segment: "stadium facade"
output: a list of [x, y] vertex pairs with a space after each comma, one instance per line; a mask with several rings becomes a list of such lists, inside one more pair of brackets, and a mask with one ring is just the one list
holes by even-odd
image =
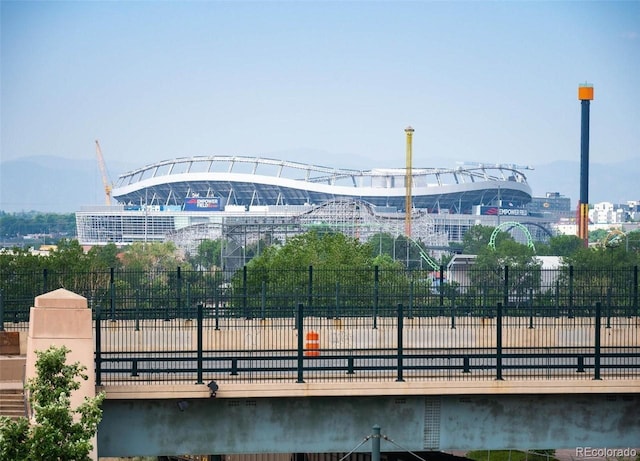
[[[204, 239], [224, 238], [236, 242], [239, 248], [258, 240], [282, 240], [316, 226], [333, 228], [364, 240], [374, 234], [386, 232], [396, 236], [404, 233], [406, 192], [405, 184], [406, 168], [361, 170], [341, 169], [264, 158], [233, 156], [209, 156], [173, 159], [146, 166], [120, 176], [111, 193], [118, 205], [83, 207], [76, 214], [78, 240], [85, 245], [99, 245], [111, 242], [122, 245], [138, 241], [173, 241], [186, 251], [192, 251]], [[453, 169], [413, 168], [411, 188], [412, 238], [434, 248], [441, 247], [460, 240], [469, 227], [478, 224], [495, 226], [505, 221], [513, 221], [532, 226], [532, 234], [542, 238], [548, 234], [545, 228], [548, 224], [543, 218], [531, 215], [527, 208], [532, 199], [531, 189], [521, 168], [514, 165], [494, 165], [478, 164], [461, 166]]]

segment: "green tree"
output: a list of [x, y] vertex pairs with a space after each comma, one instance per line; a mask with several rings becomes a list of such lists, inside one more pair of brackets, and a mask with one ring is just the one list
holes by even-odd
[[549, 243], [549, 255], [565, 257], [570, 256], [580, 249], [584, 248], [584, 243], [580, 238], [574, 235], [558, 235], [550, 238]]
[[[362, 243], [341, 233], [327, 232], [318, 233], [314, 230], [291, 238], [282, 246], [273, 245], [266, 248], [261, 255], [254, 258], [247, 264], [246, 285], [243, 272], [237, 273], [232, 280], [231, 291], [236, 299], [245, 303], [243, 307], [248, 309], [259, 307], [264, 293], [269, 307], [288, 316], [299, 301], [311, 306], [315, 309], [326, 309], [330, 313], [341, 308], [360, 307], [370, 308], [373, 294], [378, 288], [380, 293], [409, 296], [410, 282], [400, 264], [386, 255], [373, 256], [371, 243]], [[422, 281], [420, 286], [414, 286], [416, 292], [431, 282]], [[378, 286], [374, 280], [374, 269], [378, 267]], [[247, 310], [239, 314], [250, 315]]]
[[628, 268], [632, 267], [640, 262], [639, 254], [635, 251], [627, 251], [623, 240], [621, 243], [613, 246], [598, 246], [586, 248], [584, 247], [570, 255], [562, 259], [565, 266], [572, 266], [576, 269], [581, 270], [611, 270]]
[[173, 242], [170, 241], [166, 242], [154, 242], [150, 243], [136, 242], [127, 247], [122, 256], [123, 265], [125, 269], [136, 271], [159, 271], [174, 270], [178, 267], [187, 268], [188, 264], [178, 250]]
[[85, 254], [84, 250], [77, 240], [73, 239], [61, 239], [57, 244], [57, 248], [48, 256], [47, 267], [55, 271], [62, 272], [79, 272], [88, 270], [90, 260], [87, 254]]
[[374, 257], [384, 255], [402, 263], [406, 267], [411, 269], [428, 268], [432, 269], [431, 264], [439, 264], [430, 257], [424, 244], [420, 241], [413, 241], [402, 235], [394, 236], [386, 232], [372, 235], [368, 241]]
[[[618, 301], [616, 303], [618, 307], [624, 309], [626, 302], [628, 308], [632, 308], [634, 295], [634, 275], [633, 267], [640, 263], [639, 253], [634, 251], [627, 251], [624, 238], [620, 244], [611, 246], [599, 245], [587, 248], [583, 248], [563, 259], [564, 270], [562, 279], [567, 285], [572, 277], [574, 304], [585, 306], [594, 306], [597, 301], [607, 306], [610, 302], [611, 296], [615, 293]], [[575, 269], [571, 278], [568, 270], [569, 266]]]
[[221, 267], [221, 259], [223, 243], [223, 240], [219, 239], [214, 240], [204, 239], [198, 246], [196, 255], [190, 258], [190, 262], [194, 267], [209, 270], [215, 267]]
[[[468, 229], [463, 236], [462, 247], [463, 254], [477, 255], [479, 254], [488, 247], [492, 233], [494, 232], [495, 228], [490, 226], [475, 225]], [[509, 234], [500, 230], [495, 240], [496, 247], [504, 240], [510, 239], [513, 240]]]
[[501, 301], [504, 295], [504, 268], [508, 267], [509, 272], [508, 285], [508, 291], [510, 300], [520, 303], [523, 299], [528, 299], [530, 293], [539, 288], [541, 277], [541, 264], [534, 259], [535, 254], [534, 250], [526, 245], [520, 244], [509, 238], [498, 242], [495, 248], [486, 247], [481, 249], [469, 274], [473, 286], [471, 292], [477, 292], [493, 306], [497, 302]]
[[347, 269], [351, 267], [371, 267], [372, 259], [371, 243], [362, 244], [357, 239], [348, 237], [341, 233], [321, 233], [312, 231], [294, 237], [288, 240], [284, 246], [271, 246], [265, 249], [262, 254], [252, 259], [250, 264], [252, 268], [278, 269], [307, 268], [311, 266], [320, 269], [328, 268], [333, 269]]
[[112, 268], [116, 269], [120, 268], [122, 264], [118, 256], [119, 250], [114, 243], [110, 243], [103, 246], [93, 246], [87, 254], [90, 264], [91, 270], [104, 270]]
[[600, 242], [605, 239], [608, 233], [608, 230], [604, 229], [596, 229], [598, 230], [591, 231], [589, 232], [588, 239], [590, 243]]
[[41, 271], [45, 266], [44, 262], [47, 259], [40, 256], [32, 254], [29, 249], [14, 247], [10, 251], [0, 252], [0, 274], [8, 276], [13, 273], [32, 271]]
[[374, 234], [370, 237], [369, 242], [371, 245], [372, 251], [372, 255], [375, 256], [386, 255], [391, 257], [393, 255], [393, 251], [394, 237], [390, 233], [386, 232], [382, 232], [380, 233]]
[[53, 288], [63, 287], [71, 291], [78, 293], [85, 293], [89, 290], [88, 283], [92, 283], [87, 279], [87, 274], [91, 269], [91, 260], [77, 240], [73, 239], [62, 239], [57, 243], [57, 248], [44, 258], [45, 266], [48, 270], [49, 274], [48, 287]]
[[625, 249], [630, 252], [635, 252], [637, 256], [640, 251], [640, 231], [636, 230], [637, 231], [628, 232], [626, 235], [626, 239], [624, 243], [625, 245]]
[[75, 217], [74, 213], [64, 214], [32, 212], [8, 213], [0, 211], [0, 237], [8, 238], [15, 237], [20, 237], [29, 234], [53, 234], [59, 236], [74, 236], [76, 231], [75, 226]]
[[31, 425], [25, 417], [14, 421], [4, 417], [0, 418], [0, 459], [34, 461], [46, 460], [59, 461], [75, 460], [82, 461], [91, 459], [92, 441], [102, 416], [101, 404], [105, 397], [104, 392], [93, 398], [88, 398], [76, 409], [71, 408], [70, 398], [72, 391], [81, 388], [78, 378], [86, 380], [85, 367], [78, 363], [66, 364], [66, 356], [69, 351], [65, 346], [58, 348], [53, 346], [45, 351], [37, 351], [36, 377], [29, 380], [26, 387], [29, 392], [29, 399], [35, 414], [35, 422]]
[[549, 243], [536, 243], [536, 253], [540, 255], [553, 256], [564, 256], [562, 257], [570, 256], [580, 249], [584, 248], [584, 243], [577, 235], [555, 235], [549, 239]]

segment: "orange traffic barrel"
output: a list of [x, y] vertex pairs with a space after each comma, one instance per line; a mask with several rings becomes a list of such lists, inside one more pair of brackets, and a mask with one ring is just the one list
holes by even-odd
[[305, 356], [319, 356], [320, 354], [319, 347], [320, 349], [319, 338], [319, 332], [311, 331], [306, 334]]

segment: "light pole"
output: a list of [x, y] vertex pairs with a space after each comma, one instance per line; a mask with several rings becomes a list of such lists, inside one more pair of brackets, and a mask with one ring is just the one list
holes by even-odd
[[372, 446], [371, 461], [380, 461], [380, 447], [381, 429], [379, 425], [374, 425], [372, 429], [373, 429], [372, 438]]

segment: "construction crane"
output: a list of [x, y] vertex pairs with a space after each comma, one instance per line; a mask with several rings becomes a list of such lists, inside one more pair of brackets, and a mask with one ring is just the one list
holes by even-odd
[[112, 186], [109, 181], [107, 172], [106, 167], [100, 146], [98, 140], [95, 141], [96, 147], [96, 152], [98, 163], [100, 170], [105, 193], [106, 206], [111, 206], [111, 196]]

